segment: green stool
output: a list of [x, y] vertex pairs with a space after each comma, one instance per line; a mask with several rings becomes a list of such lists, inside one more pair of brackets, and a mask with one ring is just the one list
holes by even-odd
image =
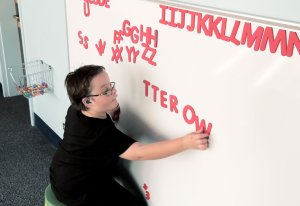
[[51, 185], [49, 184], [46, 189], [45, 192], [45, 206], [66, 206], [66, 205], [58, 201], [55, 196], [53, 192], [52, 193]]

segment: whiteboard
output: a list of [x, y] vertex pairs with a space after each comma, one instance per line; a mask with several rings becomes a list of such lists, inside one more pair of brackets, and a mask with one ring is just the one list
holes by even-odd
[[213, 124], [211, 131], [210, 149], [206, 151], [189, 151], [161, 160], [132, 162], [129, 168], [150, 206], [197, 206], [201, 205], [210, 206], [228, 205], [233, 206], [280, 206], [284, 205], [295, 206], [300, 204], [299, 188], [300, 182], [300, 139], [299, 123], [300, 119], [300, 54], [299, 31], [291, 31], [284, 28], [208, 13], [147, 1], [136, 0], [120, 1], [98, 1], [97, 6], [89, 1], [78, 1], [66, 0], [70, 65], [72, 70], [85, 64], [99, 64], [105, 66], [111, 80], [116, 82], [118, 97], [122, 110], [121, 120], [118, 127], [143, 143], [149, 143], [159, 140], [175, 138], [196, 130], [201, 123], [207, 127], [209, 123]]

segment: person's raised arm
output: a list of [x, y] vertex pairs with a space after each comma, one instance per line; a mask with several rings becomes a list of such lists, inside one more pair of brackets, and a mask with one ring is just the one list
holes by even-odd
[[131, 145], [125, 152], [120, 155], [121, 158], [129, 160], [148, 160], [159, 159], [174, 155], [189, 149], [195, 149], [204, 150], [208, 148], [208, 141], [209, 135], [202, 132], [202, 130], [200, 131], [194, 132], [178, 138], [169, 140], [161, 141], [145, 145], [143, 145], [137, 142]]

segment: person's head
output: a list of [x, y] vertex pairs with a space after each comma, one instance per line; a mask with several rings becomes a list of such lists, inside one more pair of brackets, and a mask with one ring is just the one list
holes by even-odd
[[[93, 65], [86, 65], [79, 68], [73, 72], [70, 72], [65, 79], [65, 83], [67, 90], [68, 95], [71, 102], [74, 107], [79, 110], [86, 111], [96, 116], [100, 116], [102, 114], [111, 113], [118, 107], [118, 103], [116, 99], [117, 96], [115, 86], [114, 88], [114, 83], [110, 82], [110, 79], [103, 66]], [[115, 114], [111, 115], [116, 122], [118, 119], [118, 114], [116, 120], [116, 112], [118, 113], [121, 111], [115, 111]]]

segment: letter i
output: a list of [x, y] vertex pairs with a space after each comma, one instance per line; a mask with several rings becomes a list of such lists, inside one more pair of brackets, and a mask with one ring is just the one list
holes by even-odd
[[162, 15], [160, 20], [158, 21], [162, 24], [168, 25], [167, 24], [167, 23], [165, 19], [166, 11], [166, 9], [169, 7], [167, 6], [162, 5], [158, 6], [162, 9]]

